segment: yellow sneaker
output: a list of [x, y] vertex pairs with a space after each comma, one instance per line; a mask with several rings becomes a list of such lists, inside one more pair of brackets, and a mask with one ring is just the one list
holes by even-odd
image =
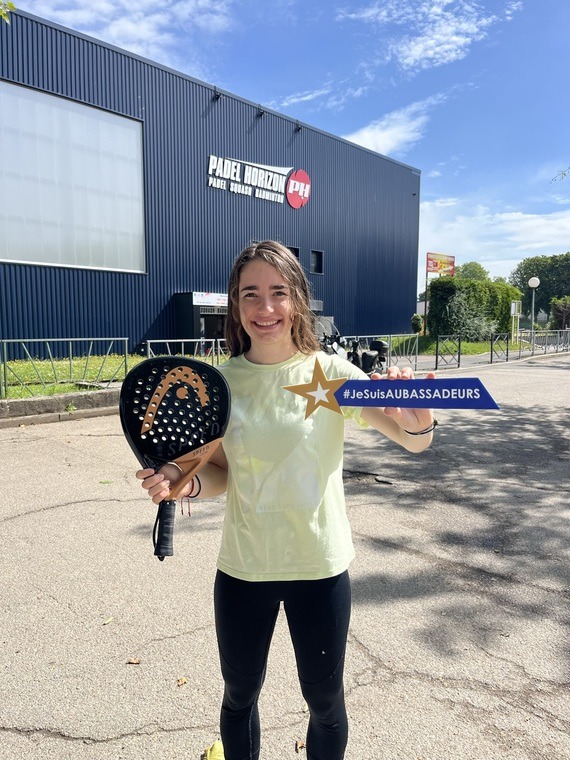
[[220, 740], [216, 740], [210, 747], [205, 750], [201, 757], [201, 760], [225, 760], [224, 755], [222, 742]]

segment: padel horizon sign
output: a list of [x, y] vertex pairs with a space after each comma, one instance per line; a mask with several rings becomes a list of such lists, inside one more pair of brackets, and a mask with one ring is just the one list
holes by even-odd
[[306, 205], [310, 197], [311, 189], [311, 181], [309, 175], [302, 169], [294, 170], [294, 167], [283, 167], [253, 163], [226, 157], [221, 157], [211, 154], [208, 158], [208, 187], [271, 202], [284, 204], [285, 199], [292, 208], [298, 209]]

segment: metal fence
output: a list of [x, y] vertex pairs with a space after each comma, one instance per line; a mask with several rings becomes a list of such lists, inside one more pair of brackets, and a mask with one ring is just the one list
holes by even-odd
[[[465, 356], [462, 352], [462, 339], [460, 335], [441, 335], [436, 338], [435, 356], [419, 354], [419, 337], [416, 333], [405, 335], [380, 335], [346, 336], [347, 345], [356, 340], [362, 349], [368, 349], [373, 340], [385, 340], [388, 344], [387, 357], [387, 366], [399, 364], [404, 360], [416, 371], [421, 362], [421, 369], [460, 368]], [[493, 363], [515, 360], [550, 352], [570, 352], [570, 329], [564, 330], [524, 330], [515, 335], [515, 343], [508, 333], [493, 334], [489, 340], [489, 352], [472, 357], [480, 363]]]
[[442, 364], [446, 367], [460, 367], [461, 361], [461, 336], [453, 335], [442, 335], [437, 337], [436, 342], [435, 367], [436, 371]]
[[146, 354], [148, 358], [156, 356], [191, 356], [208, 362], [214, 365], [219, 364], [227, 360], [228, 354], [226, 347], [226, 341], [223, 339], [178, 339], [176, 340], [152, 340], [146, 341]]
[[490, 362], [509, 361], [509, 339], [510, 337], [508, 333], [502, 333], [500, 334], [493, 334], [491, 337], [491, 351]]
[[519, 354], [531, 355], [552, 352], [564, 352], [570, 350], [570, 329], [564, 330], [529, 330], [519, 331], [518, 338]]
[[367, 350], [373, 341], [381, 340], [387, 343], [386, 356], [387, 354], [386, 366], [390, 366], [401, 363], [403, 359], [415, 370], [418, 368], [419, 344], [419, 335], [415, 333], [413, 334], [385, 335], [367, 335], [343, 336], [348, 348], [352, 342], [358, 342], [361, 349]]
[[[61, 391], [62, 386], [71, 386], [65, 390], [87, 390], [95, 388], [108, 387], [113, 383], [122, 381], [129, 368], [128, 338], [63, 338], [56, 339], [28, 340], [24, 339], [0, 340], [0, 399], [11, 397], [50, 395]], [[461, 336], [439, 336], [436, 341], [435, 355], [419, 355], [419, 334], [395, 335], [357, 335], [344, 337], [348, 348], [353, 340], [358, 342], [361, 348], [367, 349], [373, 340], [383, 340], [388, 344], [386, 366], [405, 363], [415, 371], [459, 367], [462, 361]], [[516, 334], [516, 343], [512, 342], [508, 334], [494, 334], [489, 341], [489, 353], [470, 358], [481, 364], [515, 360], [537, 355], [570, 351], [570, 329], [562, 330], [523, 330]], [[146, 341], [146, 356], [174, 355], [191, 356], [217, 366], [228, 359], [225, 339], [171, 339]]]
[[114, 382], [122, 381], [128, 369], [128, 338], [67, 338], [34, 340], [18, 339], [0, 340], [0, 398], [28, 396], [50, 395], [61, 391], [61, 386], [70, 386], [70, 390], [89, 389], [107, 387]]

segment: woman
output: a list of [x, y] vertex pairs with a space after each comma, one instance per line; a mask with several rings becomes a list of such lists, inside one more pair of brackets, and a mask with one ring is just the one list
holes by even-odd
[[[260, 729], [257, 702], [264, 679], [269, 647], [281, 602], [284, 607], [296, 657], [300, 685], [310, 713], [306, 745], [308, 760], [342, 760], [349, 735], [343, 688], [344, 659], [350, 614], [350, 582], [347, 570], [354, 554], [345, 505], [342, 478], [344, 415], [371, 426], [412, 452], [420, 452], [430, 445], [434, 423], [430, 409], [369, 408], [344, 408], [341, 415], [326, 406], [326, 382], [342, 378], [361, 379], [367, 376], [345, 360], [319, 352], [319, 344], [312, 327], [308, 283], [297, 259], [281, 243], [267, 241], [250, 246], [237, 257], [230, 276], [226, 339], [232, 357], [221, 369], [232, 392], [232, 412], [222, 447], [186, 489], [187, 496], [213, 497], [227, 490], [227, 504], [214, 593], [216, 626], [222, 674], [225, 686], [221, 712], [221, 733], [226, 760], [258, 760], [260, 749]], [[136, 474], [156, 504], [168, 497], [170, 483], [175, 481], [177, 469], [167, 466], [157, 473], [143, 469]], [[412, 378], [412, 370], [390, 367], [387, 378]], [[317, 358], [322, 372], [315, 380]]]

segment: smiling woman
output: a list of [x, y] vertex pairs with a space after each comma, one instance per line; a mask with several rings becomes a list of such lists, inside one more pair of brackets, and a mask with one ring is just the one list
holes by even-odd
[[[258, 700], [264, 680], [268, 654], [278, 611], [283, 603], [295, 652], [301, 689], [310, 713], [307, 741], [307, 757], [343, 760], [348, 729], [343, 687], [343, 671], [351, 603], [349, 567], [354, 555], [342, 481], [345, 418], [371, 426], [410, 451], [420, 452], [429, 446], [435, 425], [430, 409], [338, 407], [330, 395], [347, 379], [366, 379], [365, 373], [337, 355], [321, 353], [312, 325], [308, 281], [296, 257], [282, 244], [270, 240], [250, 245], [235, 260], [230, 277], [226, 334], [232, 357], [219, 369], [231, 389], [231, 416], [221, 449], [199, 474], [200, 488], [188, 483], [179, 493], [207, 498], [227, 490], [227, 501], [214, 592], [216, 629], [224, 687], [220, 725], [222, 740], [228, 758], [259, 759], [260, 743]], [[177, 484], [166, 481], [164, 473], [146, 469], [136, 474], [154, 501], [164, 499]], [[412, 379], [412, 369], [389, 368], [388, 379]]]
[[[292, 308], [288, 286], [280, 282], [281, 278], [278, 272], [269, 264], [262, 262], [252, 262], [242, 270], [239, 292], [241, 324], [250, 339], [250, 348], [245, 355], [248, 360], [257, 363], [277, 363], [291, 357], [296, 351], [291, 332], [292, 322]], [[266, 349], [272, 350], [270, 355]]]
[[[237, 259], [232, 271], [228, 288], [229, 316], [226, 325], [226, 338], [230, 354], [235, 357], [244, 354], [260, 358], [259, 348], [268, 347], [273, 356], [289, 358], [298, 350], [308, 353], [318, 351], [320, 347], [313, 330], [313, 317], [309, 307], [310, 297], [308, 284], [296, 258], [288, 248], [273, 240], [248, 246]], [[271, 360], [256, 363], [275, 363]], [[275, 362], [282, 360], [275, 357]]]

